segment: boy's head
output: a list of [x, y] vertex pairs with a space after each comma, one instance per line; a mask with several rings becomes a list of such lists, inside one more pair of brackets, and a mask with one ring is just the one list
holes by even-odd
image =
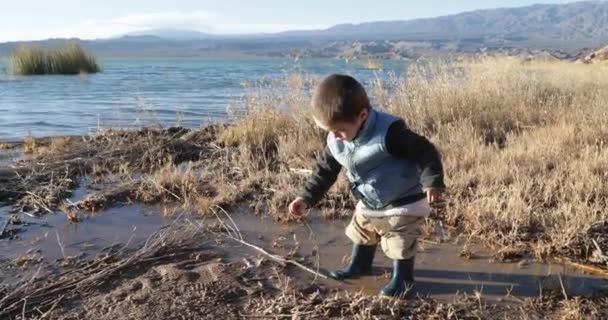
[[312, 109], [313, 117], [318, 126], [325, 130], [333, 133], [337, 139], [341, 139], [351, 141], [355, 138], [359, 130], [369, 115], [370, 103], [368, 97], [364, 88], [357, 80], [350, 76], [337, 74], [333, 74], [324, 79], [317, 87], [313, 96], [312, 103]]

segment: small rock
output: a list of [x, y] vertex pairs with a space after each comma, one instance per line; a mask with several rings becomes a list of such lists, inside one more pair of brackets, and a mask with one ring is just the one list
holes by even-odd
[[517, 264], [519, 268], [525, 268], [531, 264], [530, 260], [526, 259], [521, 260], [518, 264]]

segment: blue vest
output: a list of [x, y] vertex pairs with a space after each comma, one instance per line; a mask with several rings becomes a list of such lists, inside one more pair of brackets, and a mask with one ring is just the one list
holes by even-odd
[[405, 159], [398, 159], [388, 153], [385, 143], [387, 132], [391, 124], [401, 119], [392, 115], [371, 109], [368, 118], [353, 141], [337, 140], [333, 134], [329, 133], [327, 137], [327, 144], [333, 156], [347, 171], [347, 176], [352, 184], [352, 191], [355, 196], [371, 209], [381, 209], [400, 199], [422, 193], [419, 166]]

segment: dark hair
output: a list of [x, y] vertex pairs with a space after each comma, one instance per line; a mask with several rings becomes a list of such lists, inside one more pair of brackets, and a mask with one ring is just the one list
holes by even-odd
[[339, 74], [334, 74], [327, 77], [318, 85], [313, 96], [312, 103], [312, 111], [313, 115], [317, 120], [328, 123], [332, 123], [338, 121], [344, 121], [349, 122], [355, 120], [362, 110], [370, 108], [370, 103], [366, 92], [362, 85], [355, 79], [351, 76]]

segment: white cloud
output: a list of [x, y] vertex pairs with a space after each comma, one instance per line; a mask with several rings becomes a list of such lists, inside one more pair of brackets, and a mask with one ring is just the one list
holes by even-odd
[[87, 25], [92, 26], [100, 25], [128, 27], [141, 29], [154, 28], [175, 28], [206, 29], [211, 22], [218, 18], [216, 14], [206, 11], [198, 10], [191, 12], [172, 11], [164, 12], [156, 12], [132, 14], [106, 20], [98, 20], [92, 19], [87, 21]]
[[304, 30], [323, 29], [329, 27], [328, 25], [300, 24], [288, 24], [266, 23], [253, 23], [249, 24], [245, 23], [218, 23], [213, 26], [213, 31], [217, 33], [235, 34], [248, 33], [269, 33], [296, 30]]
[[252, 23], [230, 22], [225, 17], [213, 12], [199, 10], [191, 12], [172, 11], [168, 12], [159, 12], [132, 14], [107, 20], [89, 20], [88, 25], [99, 25], [117, 26], [141, 29], [169, 28], [182, 29], [190, 29], [221, 34], [276, 32], [291, 30], [314, 29], [323, 28], [328, 26], [321, 25], [286, 24], [274, 23]]
[[69, 27], [56, 27], [34, 28], [25, 28], [13, 29], [8, 32], [2, 34], [0, 41], [18, 41], [39, 40], [53, 38], [73, 38], [90, 39], [107, 38], [138, 30], [136, 28], [113, 26], [115, 27], [101, 26], [93, 26], [83, 23], [78, 24], [74, 24]]
[[325, 25], [317, 25], [278, 23], [247, 23], [225, 17], [213, 12], [200, 10], [190, 12], [178, 11], [135, 13], [108, 19], [89, 19], [77, 21], [68, 21], [65, 25], [39, 26], [31, 25], [27, 27], [9, 29], [1, 35], [0, 41], [25, 40], [34, 40], [52, 38], [66, 38], [75, 37], [87, 39], [107, 38], [139, 30], [165, 28], [194, 30], [218, 34], [234, 34], [267, 33], [296, 30], [319, 29], [329, 27]]

